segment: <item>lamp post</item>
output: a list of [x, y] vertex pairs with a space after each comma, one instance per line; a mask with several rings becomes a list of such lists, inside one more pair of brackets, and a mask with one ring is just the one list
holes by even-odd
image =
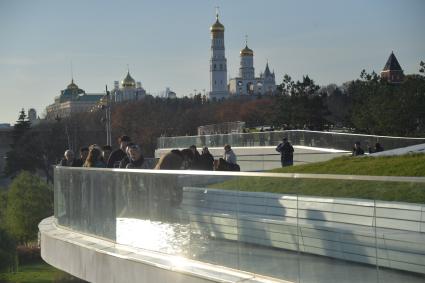
[[[73, 147], [71, 147], [70, 137], [67, 124], [66, 122], [64, 123], [65, 129], [65, 134], [67, 138], [67, 141], [68, 149], [73, 149]], [[62, 118], [57, 114], [55, 118], [55, 120], [60, 126]]]
[[106, 86], [106, 104], [105, 109], [106, 127], [106, 131], [107, 139], [106, 144], [108, 145], [112, 145], [112, 140], [111, 117], [111, 110], [110, 93], [108, 90], [107, 84]]

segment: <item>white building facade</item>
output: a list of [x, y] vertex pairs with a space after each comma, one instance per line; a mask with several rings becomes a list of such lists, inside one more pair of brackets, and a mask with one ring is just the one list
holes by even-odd
[[69, 117], [77, 113], [90, 111], [94, 107], [98, 104], [101, 99], [103, 98], [104, 94], [88, 94], [82, 89], [81, 89], [75, 84], [73, 78], [71, 82], [66, 89], [62, 90], [60, 95], [56, 97], [54, 103], [46, 107], [46, 119], [51, 120], [61, 118]]
[[259, 77], [255, 77], [254, 60], [254, 53], [246, 44], [245, 48], [240, 51], [240, 61], [239, 76], [229, 80], [229, 94], [232, 96], [257, 95], [269, 95], [273, 94], [276, 90], [275, 75], [273, 71], [271, 73], [267, 62], [264, 72], [259, 75]]
[[121, 84], [117, 81], [114, 82], [114, 88], [111, 92], [112, 97], [112, 101], [116, 102], [131, 101], [136, 101], [145, 98], [146, 92], [144, 88], [142, 87], [141, 82], [137, 82], [133, 79], [128, 71], [126, 76], [121, 82]]

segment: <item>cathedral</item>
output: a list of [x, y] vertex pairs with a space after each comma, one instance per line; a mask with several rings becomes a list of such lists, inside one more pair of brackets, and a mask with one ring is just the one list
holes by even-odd
[[114, 88], [111, 92], [112, 97], [112, 101], [117, 102], [121, 102], [131, 100], [136, 100], [143, 99], [146, 95], [146, 90], [142, 87], [141, 82], [137, 82], [133, 79], [128, 69], [126, 77], [121, 81], [120, 85], [118, 80], [114, 82]]
[[260, 77], [255, 77], [255, 73], [253, 63], [253, 52], [246, 44], [246, 47], [240, 51], [240, 61], [239, 76], [234, 78], [230, 79], [229, 84], [229, 94], [233, 96], [248, 95], [259, 95], [272, 94], [276, 90], [275, 75], [273, 71], [271, 73], [267, 62], [264, 72], [260, 74]]
[[229, 80], [229, 84], [227, 84], [227, 60], [225, 56], [224, 35], [225, 30], [223, 24], [220, 23], [218, 13], [216, 15], [216, 22], [210, 27], [211, 35], [211, 48], [210, 71], [210, 86], [209, 99], [220, 99], [239, 96], [247, 96], [271, 94], [276, 90], [275, 76], [274, 71], [271, 72], [267, 63], [264, 71], [259, 77], [255, 77], [254, 60], [254, 52], [248, 46], [246, 41], [245, 47], [240, 52], [240, 61], [239, 76]]

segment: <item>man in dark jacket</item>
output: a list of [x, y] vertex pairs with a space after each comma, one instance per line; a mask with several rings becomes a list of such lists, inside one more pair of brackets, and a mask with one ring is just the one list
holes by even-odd
[[125, 168], [130, 169], [142, 169], [143, 164], [144, 162], [144, 158], [142, 154], [142, 151], [139, 145], [135, 144], [134, 144], [128, 147], [128, 155], [129, 161]]
[[283, 142], [279, 144], [276, 148], [276, 151], [280, 152], [281, 156], [281, 161], [282, 167], [288, 166], [292, 166], [293, 164], [293, 154], [294, 150], [291, 144], [289, 143], [287, 138], [285, 136], [283, 139]]
[[89, 148], [87, 147], [84, 147], [80, 148], [80, 159], [76, 159], [74, 162], [75, 167], [82, 167], [86, 160], [88, 156], [89, 150]]
[[126, 148], [128, 144], [130, 141], [130, 137], [124, 135], [118, 138], [119, 147], [120, 148], [112, 152], [110, 156], [107, 164], [107, 168], [115, 168], [119, 167], [120, 162], [126, 155]]
[[208, 147], [204, 147], [200, 156], [199, 162], [200, 164], [200, 169], [203, 170], [211, 170], [211, 172], [214, 168], [214, 158], [210, 152], [209, 153]]
[[[130, 161], [129, 151], [130, 147], [131, 147], [136, 144], [129, 142], [125, 150], [126, 155], [123, 157], [119, 163], [119, 168], [126, 168]], [[118, 166], [113, 166], [116, 167]]]
[[193, 155], [193, 159], [190, 165], [189, 166], [190, 169], [195, 170], [199, 170], [203, 169], [201, 168], [202, 166], [200, 162], [200, 157], [201, 157], [195, 145], [192, 145], [188, 148], [192, 151]]

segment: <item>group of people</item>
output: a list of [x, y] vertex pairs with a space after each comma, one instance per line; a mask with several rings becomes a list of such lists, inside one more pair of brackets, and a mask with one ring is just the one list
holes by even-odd
[[[111, 146], [107, 145], [101, 147], [96, 144], [81, 148], [77, 158], [71, 149], [66, 150], [63, 157], [60, 161], [58, 165], [72, 167], [116, 168], [139, 169], [147, 168], [144, 163], [145, 160], [141, 148], [138, 144], [132, 143], [130, 137], [124, 135], [118, 138], [119, 148], [113, 151]], [[210, 170], [233, 171], [240, 171], [240, 167], [237, 164], [237, 158], [230, 145], [225, 145], [223, 157], [215, 160], [212, 154], [209, 152], [208, 147], [203, 147], [201, 155], [194, 144], [188, 148], [181, 150], [172, 150], [160, 158], [154, 169], [171, 170], [187, 169], [196, 170]]]
[[206, 170], [229, 171], [240, 171], [240, 167], [237, 163], [237, 158], [230, 145], [225, 145], [223, 157], [215, 160], [213, 155], [209, 151], [208, 147], [203, 147], [201, 154], [198, 151], [196, 145], [191, 145], [189, 148], [181, 150], [172, 150], [161, 157], [156, 165], [154, 169], [171, 170], [187, 169], [192, 170]]
[[[365, 152], [361, 146], [361, 145], [360, 141], [356, 141], [358, 142], [355, 142], [352, 152], [352, 156], [357, 156], [364, 155], [365, 153]], [[385, 150], [384, 149], [381, 144], [377, 142], [373, 148], [369, 146], [368, 148], [369, 154], [380, 152]]]
[[138, 144], [132, 143], [130, 137], [124, 135], [118, 138], [119, 148], [113, 151], [111, 145], [106, 145], [101, 147], [96, 144], [91, 145], [88, 147], [82, 147], [79, 152], [79, 157], [76, 159], [74, 152], [69, 149], [65, 151], [64, 158], [57, 164], [61, 166], [78, 167], [110, 168], [130, 168], [139, 169], [143, 168], [144, 160], [141, 147]]
[[[73, 151], [69, 149], [65, 151], [63, 159], [61, 159], [58, 165], [72, 167], [116, 168], [139, 169], [149, 168], [146, 164], [140, 145], [133, 143], [129, 136], [123, 135], [118, 138], [119, 148], [113, 151], [111, 145], [106, 145], [101, 147], [96, 144], [81, 148], [77, 158]], [[182, 169], [201, 170], [232, 171], [240, 171], [240, 167], [237, 163], [237, 157], [229, 144], [225, 144], [223, 156], [215, 160], [213, 155], [209, 151], [208, 147], [203, 147], [200, 154], [195, 145], [191, 145], [189, 148], [180, 150], [176, 149], [172, 150], [161, 157], [153, 169], [166, 170], [178, 170]], [[285, 136], [282, 142], [275, 148], [281, 155], [281, 161], [282, 167], [293, 165], [293, 155], [294, 149]]]

